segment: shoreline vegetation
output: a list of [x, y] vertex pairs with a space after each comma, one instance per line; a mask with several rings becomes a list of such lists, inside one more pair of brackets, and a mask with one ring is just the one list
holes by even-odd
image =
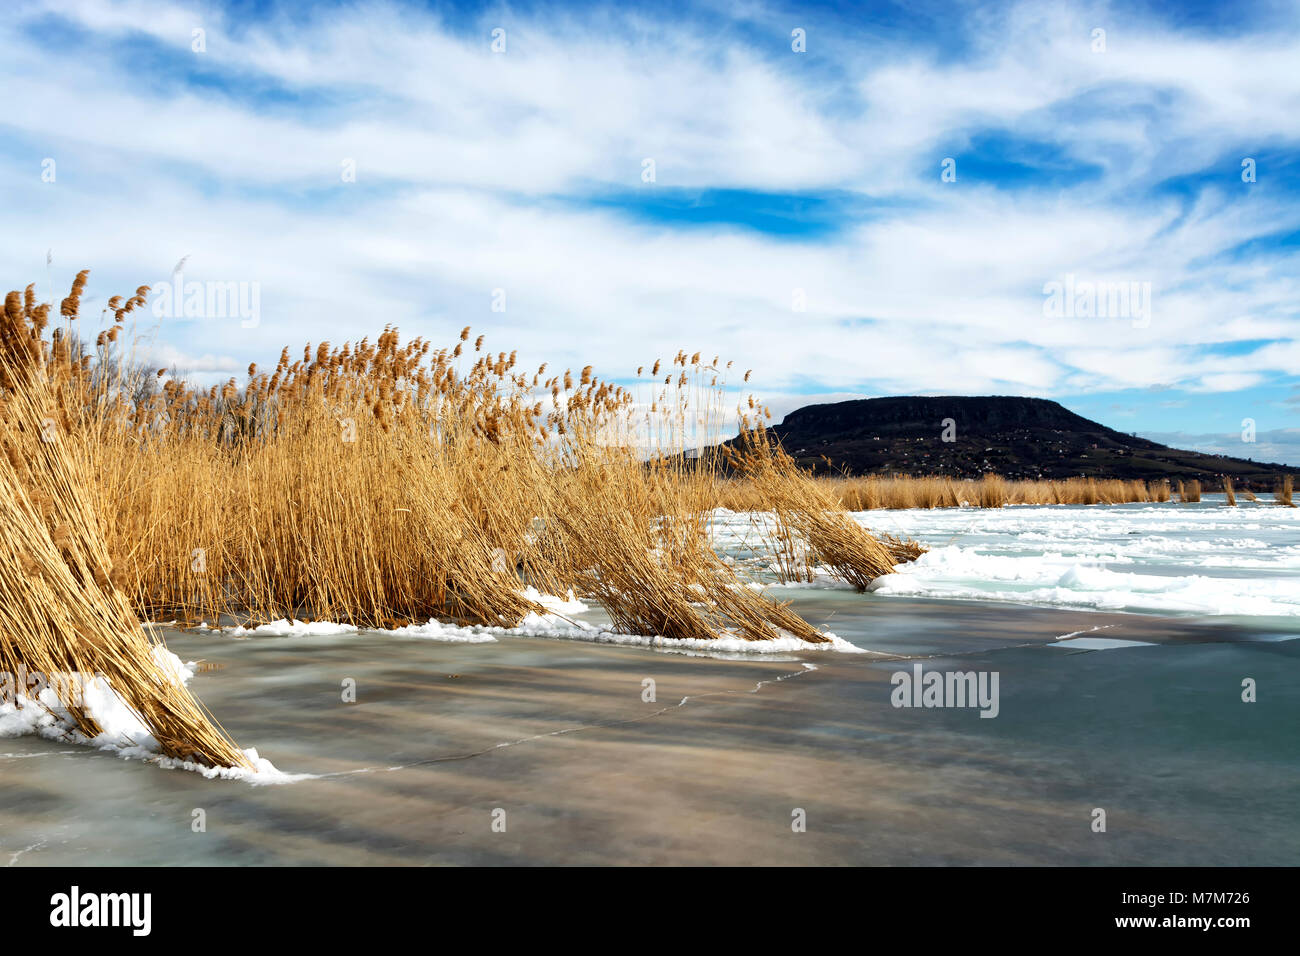
[[[880, 510], [950, 508], [960, 507], [995, 508], [1017, 505], [1075, 505], [1147, 503], [1200, 503], [1203, 488], [1198, 480], [1186, 481], [1084, 478], [1040, 480], [1010, 480], [991, 473], [980, 480], [903, 475], [851, 477], [818, 476], [814, 479], [825, 495], [849, 512]], [[771, 510], [772, 504], [768, 490], [739, 475], [720, 479], [716, 500], [717, 506], [738, 512]], [[1274, 487], [1272, 503], [1257, 497], [1252, 491], [1241, 490], [1247, 501], [1292, 506], [1292, 479], [1287, 475]], [[1237, 506], [1235, 486], [1230, 476], [1221, 480], [1227, 506]]]
[[[832, 641], [713, 549], [708, 525], [716, 507], [772, 513], [764, 544], [782, 581], [811, 580], [814, 567], [827, 569], [860, 590], [926, 550], [915, 542], [871, 533], [848, 513], [876, 508], [1028, 503], [1199, 500], [1199, 486], [1093, 481], [1009, 482], [991, 475], [976, 483], [922, 478], [821, 479], [801, 469], [765, 431], [771, 414], [752, 397], [732, 412], [722, 407], [733, 365], [684, 353], [639, 369], [634, 387], [600, 380], [589, 366], [579, 372], [518, 369], [515, 352], [490, 352], [468, 326], [445, 348], [387, 327], [374, 342], [307, 345], [299, 357], [285, 348], [269, 372], [250, 364], [245, 380], [198, 388], [134, 360], [126, 322], [146, 306], [149, 288], [109, 300], [94, 340], [77, 333], [87, 272], [82, 271], [51, 328], [51, 304], [37, 304], [33, 287], [6, 295], [0, 330], [0, 506], [7, 520], [0, 539], [0, 599], [9, 610], [0, 642], [0, 670], [101, 674], [155, 737], [162, 755], [213, 767], [249, 767], [249, 761], [156, 654], [162, 644], [140, 621], [255, 623], [287, 618], [389, 629], [432, 620], [511, 628], [548, 611], [535, 597], [571, 593], [600, 602], [618, 632], [680, 639], [735, 637], [758, 642], [790, 635], [815, 645]], [[100, 731], [75, 695], [60, 693], [58, 702], [87, 739]], [[723, 446], [718, 439], [727, 420], [738, 421], [741, 438]]]

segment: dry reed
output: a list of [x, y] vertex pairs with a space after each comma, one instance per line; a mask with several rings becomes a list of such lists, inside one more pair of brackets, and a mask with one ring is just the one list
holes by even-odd
[[1275, 503], [1286, 506], [1295, 507], [1293, 500], [1293, 478], [1289, 474], [1283, 477], [1275, 490], [1274, 497]]
[[[882, 509], [926, 509], [964, 506], [998, 508], [1008, 505], [1109, 504], [1170, 501], [1171, 492], [1168, 480], [1159, 480], [1148, 483], [1138, 480], [1082, 478], [1055, 480], [1013, 480], [991, 475], [978, 480], [902, 475], [898, 476], [819, 477], [815, 480], [835, 498], [840, 507], [852, 512]], [[768, 509], [764, 488], [739, 474], [719, 483], [717, 505], [735, 511], [762, 511]]]
[[[78, 731], [90, 740], [104, 732], [84, 706], [84, 682], [102, 678], [156, 739], [161, 755], [213, 767], [250, 767], [247, 759], [174, 674], [154, 654], [163, 645], [148, 637], [117, 584], [121, 575], [111, 559], [95, 497], [91, 460], [59, 397], [83, 372], [56, 340], [47, 357], [39, 335], [46, 316], [34, 309], [30, 289], [25, 303], [9, 295], [0, 329], [0, 436], [5, 460], [0, 466], [0, 599], [6, 612], [0, 644], [0, 669], [9, 674], [41, 674]], [[24, 705], [52, 709], [42, 701], [26, 699]], [[83, 273], [72, 291], [74, 300], [84, 283]]]
[[797, 467], [792, 458], [770, 438], [760, 420], [753, 428], [745, 427], [734, 446], [726, 449], [728, 464], [748, 482], [765, 509], [773, 513], [778, 553], [787, 559], [778, 564], [778, 572], [784, 580], [811, 580], [816, 565], [830, 567], [836, 576], [864, 592], [876, 578], [891, 573], [897, 564], [917, 558], [925, 550], [916, 542], [872, 534], [854, 520], [828, 487]]
[[[109, 300], [108, 326], [88, 349], [67, 334], [45, 342], [37, 323], [25, 315], [21, 336], [39, 342], [37, 364], [73, 368], [52, 400], [93, 467], [93, 494], [118, 585], [136, 611], [150, 619], [249, 623], [287, 617], [337, 620], [368, 627], [391, 627], [434, 618], [462, 623], [511, 626], [544, 609], [525, 596], [528, 584], [558, 595], [569, 589], [602, 602], [621, 631], [707, 639], [729, 632], [755, 641], [790, 633], [815, 643], [826, 638], [790, 610], [758, 593], [711, 546], [706, 526], [719, 479], [716, 454], [684, 461], [683, 449], [708, 444], [710, 421], [726, 372], [717, 362], [679, 353], [662, 373], [657, 361], [645, 381], [654, 392], [643, 400], [591, 372], [521, 373], [514, 353], [491, 354], [467, 327], [452, 345], [438, 350], [421, 338], [404, 343], [390, 327], [373, 342], [308, 346], [298, 360], [286, 349], [269, 372], [250, 365], [247, 378], [204, 389], [139, 368], [125, 351], [127, 318], [149, 293], [143, 286], [130, 298]], [[78, 319], [78, 288], [60, 310], [69, 323]]]

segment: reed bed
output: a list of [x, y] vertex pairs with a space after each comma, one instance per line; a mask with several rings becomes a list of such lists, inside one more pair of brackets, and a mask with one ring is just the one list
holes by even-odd
[[[160, 754], [206, 766], [251, 768], [246, 758], [175, 674], [154, 655], [162, 643], [147, 636], [121, 587], [121, 569], [111, 561], [93, 478], [94, 459], [61, 402], [61, 395], [84, 370], [69, 360], [65, 339], [57, 339], [47, 355], [39, 334], [48, 316], [29, 291], [25, 300], [13, 292], [7, 297], [0, 332], [0, 428], [5, 460], [0, 465], [0, 604], [4, 609], [3, 636], [0, 640], [0, 669], [10, 675], [40, 675], [77, 730], [88, 739], [100, 738], [104, 730], [85, 708], [85, 682], [103, 679], [157, 740]], [[55, 712], [47, 701], [26, 699], [27, 680], [17, 690], [17, 704]]]
[[[1012, 480], [988, 474], [979, 480], [913, 476], [819, 477], [814, 480], [844, 509], [851, 512], [885, 509], [900, 509], [962, 507], [1000, 508], [1007, 505], [1108, 504], [1169, 501], [1171, 493], [1168, 480], [1145, 482], [1137, 480], [1081, 478], [1036, 481]], [[718, 505], [736, 511], [768, 511], [767, 490], [741, 474], [719, 484]]]
[[[713, 550], [707, 528], [721, 474], [720, 453], [684, 451], [716, 446], [724, 425], [717, 412], [730, 366], [684, 353], [639, 371], [636, 389], [601, 381], [589, 367], [577, 372], [520, 371], [515, 353], [490, 352], [468, 327], [442, 349], [387, 328], [375, 341], [308, 345], [299, 356], [286, 349], [267, 371], [250, 364], [245, 378], [202, 389], [133, 362], [127, 322], [150, 291], [142, 286], [133, 296], [112, 298], [93, 346], [73, 335], [80, 309], [76, 293], [62, 304], [64, 327], [47, 336], [29, 309], [19, 309], [15, 334], [38, 343], [36, 363], [59, 383], [49, 402], [85, 458], [86, 497], [95, 508], [105, 561], [127, 609], [147, 620], [252, 624], [283, 618], [337, 621], [381, 629], [432, 619], [472, 625], [515, 626], [544, 609], [529, 594], [573, 592], [600, 601], [620, 631], [677, 638], [764, 640], [790, 634], [814, 643], [828, 639], [783, 604], [770, 600]], [[842, 509], [830, 497], [797, 510], [799, 521], [863, 583], [917, 550], [841, 523]]]
[[1179, 498], [1182, 503], [1196, 503], [1201, 501], [1201, 486], [1199, 480], [1192, 480], [1179, 483]]

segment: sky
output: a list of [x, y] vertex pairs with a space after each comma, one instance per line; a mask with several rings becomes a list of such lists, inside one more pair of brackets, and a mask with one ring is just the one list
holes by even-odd
[[777, 416], [811, 402], [895, 394], [1044, 396], [1115, 428], [1185, 447], [1300, 465], [1300, 11], [1298, 3], [823, 3], [517, 4], [64, 1], [6, 3], [0, 13], [0, 180], [7, 226], [0, 233], [5, 289], [36, 283], [40, 297], [58, 302], [80, 268], [92, 269], [81, 320], [92, 332], [104, 300], [147, 283], [156, 291], [137, 328], [142, 355], [198, 382], [243, 378], [249, 361], [271, 367], [283, 346], [374, 338], [386, 325], [448, 345], [469, 324], [496, 350], [519, 350], [521, 365], [586, 366], [615, 382], [680, 349], [734, 361]]

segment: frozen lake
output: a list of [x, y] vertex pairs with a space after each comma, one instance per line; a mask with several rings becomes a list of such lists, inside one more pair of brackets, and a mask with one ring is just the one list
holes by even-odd
[[[877, 594], [1024, 603], [1048, 606], [1234, 618], [1255, 621], [1268, 617], [1281, 629], [1294, 628], [1300, 615], [1300, 509], [1262, 503], [1225, 507], [1222, 495], [1209, 495], [1198, 504], [1134, 504], [1103, 506], [1014, 506], [1001, 509], [950, 509], [859, 512], [855, 517], [868, 528], [918, 539], [932, 551], [878, 582]], [[727, 515], [717, 518], [718, 540], [723, 547], [745, 555], [744, 543], [756, 541], [749, 515]]]
[[[697, 656], [699, 652], [435, 627], [401, 634], [301, 628], [250, 634], [167, 632], [169, 647], [184, 659], [207, 662], [191, 686], [238, 740], [303, 780], [276, 786], [216, 780], [30, 736], [0, 740], [0, 864], [696, 864], [715, 863], [1290, 865], [1300, 858], [1300, 771], [1293, 734], [1300, 721], [1296, 510], [1179, 505], [869, 513], [859, 517], [875, 528], [916, 536], [938, 550], [865, 596], [834, 587], [774, 588], [811, 620], [870, 653], [800, 651], [761, 655]], [[895, 674], [928, 671], [998, 675], [997, 717], [984, 720], [973, 707], [895, 707]], [[725, 547], [743, 559], [738, 515], [720, 519]], [[598, 628], [602, 614], [594, 609], [573, 616]], [[1106, 832], [1091, 828], [1098, 808], [1106, 812]], [[345, 681], [356, 685], [356, 702], [342, 699]], [[1248, 679], [1256, 701], [1241, 699]], [[791, 829], [801, 810], [807, 830]]]

